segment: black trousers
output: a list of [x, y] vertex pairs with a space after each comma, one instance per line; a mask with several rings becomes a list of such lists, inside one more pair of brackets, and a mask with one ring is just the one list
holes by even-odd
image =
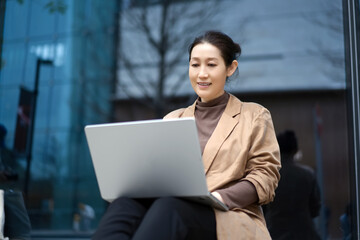
[[119, 198], [110, 204], [105, 214], [100, 222], [97, 230], [92, 239], [95, 240], [109, 240], [128, 239], [141, 240], [146, 239], [167, 240], [194, 239], [199, 240], [204, 239], [209, 240], [216, 239], [216, 225], [215, 214], [212, 208], [208, 206], [185, 200], [171, 197], [165, 197], [156, 199], [141, 199]]

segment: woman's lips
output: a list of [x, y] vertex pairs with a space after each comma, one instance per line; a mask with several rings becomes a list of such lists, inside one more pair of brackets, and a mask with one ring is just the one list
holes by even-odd
[[197, 83], [200, 88], [208, 88], [211, 84], [212, 83], [203, 82], [199, 82]]

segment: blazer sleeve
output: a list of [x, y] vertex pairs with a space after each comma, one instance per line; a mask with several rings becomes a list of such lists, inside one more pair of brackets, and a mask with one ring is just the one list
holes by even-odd
[[270, 113], [267, 109], [261, 108], [256, 114], [253, 119], [252, 126], [252, 130], [248, 155], [248, 159], [245, 171], [245, 178], [241, 179], [251, 182], [255, 186], [259, 200], [259, 204], [266, 204], [272, 201], [275, 195], [275, 190], [277, 187], [280, 176], [279, 171], [281, 166], [280, 159], [280, 152], [275, 132]]

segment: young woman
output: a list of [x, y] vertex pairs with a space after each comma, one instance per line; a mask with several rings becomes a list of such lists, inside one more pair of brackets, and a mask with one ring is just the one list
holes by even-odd
[[210, 31], [196, 38], [189, 48], [189, 76], [192, 86], [198, 97], [195, 103], [187, 108], [176, 110], [168, 114], [165, 118], [195, 117], [200, 143], [202, 149], [204, 166], [209, 190], [221, 201], [227, 205], [230, 210], [225, 212], [214, 209], [208, 206], [172, 197], [144, 200], [124, 198], [119, 198], [112, 203], [101, 221], [93, 239], [224, 239], [270, 239], [260, 205], [268, 203], [273, 199], [275, 189], [279, 180], [280, 158], [279, 149], [273, 125], [269, 111], [260, 105], [253, 103], [245, 103], [225, 91], [224, 87], [228, 77], [234, 74], [238, 65], [237, 58], [241, 52], [240, 46], [229, 37], [221, 32]]

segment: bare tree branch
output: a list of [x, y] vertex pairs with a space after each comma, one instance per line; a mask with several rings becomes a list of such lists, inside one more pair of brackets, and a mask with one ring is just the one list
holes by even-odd
[[132, 64], [128, 59], [125, 54], [124, 52], [122, 60], [124, 65], [132, 80], [140, 89], [143, 93], [144, 97], [149, 100], [151, 99], [151, 94], [147, 92], [149, 91], [147, 89], [143, 84], [140, 80], [139, 80], [137, 76], [139, 76], [134, 72], [135, 68]]
[[[331, 2], [324, 1], [323, 4], [324, 5], [323, 9], [327, 9], [321, 14], [304, 15], [304, 18], [312, 23], [317, 25], [328, 31], [330, 33], [336, 38], [341, 37], [343, 33], [342, 16], [342, 6], [337, 2]], [[332, 66], [331, 70], [323, 70], [324, 74], [334, 81], [337, 82], [342, 81], [344, 77], [343, 72], [344, 64], [344, 54], [336, 52], [338, 49], [325, 45], [317, 39], [312, 40], [317, 47], [317, 50], [309, 50], [308, 52], [316, 54], [320, 56], [325, 60]]]
[[176, 95], [176, 93], [184, 83], [186, 78], [187, 78], [187, 74], [188, 76], [187, 72], [185, 72], [179, 76], [177, 81], [175, 81], [175, 83], [170, 93], [170, 95]]
[[[170, 78], [172, 82], [169, 86], [171, 91], [166, 91], [167, 94], [176, 94], [176, 92], [182, 85], [187, 74], [187, 71], [182, 72], [178, 66], [183, 63], [186, 58], [186, 51], [184, 51], [189, 44], [195, 33], [205, 29], [211, 23], [211, 19], [219, 12], [219, 0], [205, 1], [194, 1], [191, 4], [172, 0], [160, 0], [156, 3], [149, 4], [146, 0], [140, 6], [129, 8], [123, 11], [121, 15], [123, 19], [122, 29], [122, 45], [119, 47], [127, 46], [126, 51], [121, 51], [121, 55], [120, 60], [124, 69], [129, 75], [136, 86], [145, 97], [152, 99], [151, 103], [157, 111], [159, 117], [164, 107], [165, 85], [166, 87]], [[155, 76], [149, 76], [157, 79], [154, 81], [150, 81], [151, 87], [144, 85], [144, 79], [140, 79], [136, 76], [135, 61], [148, 66], [147, 60], [156, 66], [156, 72]], [[139, 39], [128, 39], [128, 36], [138, 36], [147, 42], [139, 42], [133, 50], [128, 50], [128, 46], [135, 45]], [[124, 52], [133, 52], [130, 59]], [[153, 89], [154, 95], [149, 94], [149, 89]], [[137, 98], [141, 98], [144, 96], [132, 96], [132, 99]]]
[[141, 15], [141, 21], [139, 27], [144, 31], [145, 35], [147, 38], [149, 43], [155, 48], [159, 50], [160, 48], [159, 44], [152, 35], [150, 28], [150, 26], [148, 24], [147, 18], [148, 12], [146, 8], [144, 8]]

